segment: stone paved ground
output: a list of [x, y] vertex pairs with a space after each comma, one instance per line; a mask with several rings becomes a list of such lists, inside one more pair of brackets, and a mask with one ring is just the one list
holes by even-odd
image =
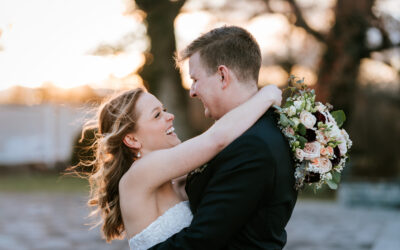
[[[101, 238], [98, 229], [88, 230], [89, 226], [83, 225], [89, 221], [85, 219], [88, 211], [85, 205], [85, 196], [74, 194], [14, 193], [0, 193], [0, 250], [21, 250], [28, 249], [37, 250], [72, 249], [83, 250], [100, 249], [111, 250], [128, 249], [127, 241], [116, 241], [111, 244], [106, 244]], [[287, 227], [288, 235], [288, 241], [285, 250], [334, 250], [338, 249], [351, 250], [400, 250], [400, 210], [389, 210], [374, 208], [352, 208], [344, 207], [332, 202], [299, 201], [296, 207], [292, 218]]]

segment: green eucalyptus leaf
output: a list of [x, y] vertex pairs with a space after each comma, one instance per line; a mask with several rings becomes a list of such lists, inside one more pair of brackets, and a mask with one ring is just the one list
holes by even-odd
[[331, 189], [336, 190], [338, 186], [336, 182], [335, 184], [335, 182], [331, 180], [327, 180], [326, 182]]
[[295, 103], [292, 101], [288, 101], [284, 104], [283, 108], [287, 108], [293, 105]]
[[289, 120], [284, 114], [280, 114], [280, 123], [283, 127], [287, 127], [289, 124]]
[[332, 174], [332, 179], [335, 183], [339, 183], [341, 178], [341, 174], [338, 172], [337, 171], [333, 171]]
[[305, 145], [306, 142], [307, 144], [307, 139], [302, 136], [299, 136], [298, 139], [299, 140], [301, 149], [303, 149]]
[[276, 109], [278, 112], [282, 112], [282, 108], [279, 106], [275, 105], [271, 106]]
[[306, 136], [306, 127], [303, 125], [305, 124], [299, 123], [297, 128], [299, 133], [304, 136], [305, 134]]
[[346, 119], [345, 113], [341, 110], [337, 110], [339, 111], [335, 111], [331, 113], [331, 114], [335, 120], [339, 128], [342, 126]]

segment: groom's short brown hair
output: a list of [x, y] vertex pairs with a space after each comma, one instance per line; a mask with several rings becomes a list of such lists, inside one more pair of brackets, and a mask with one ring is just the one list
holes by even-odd
[[177, 63], [190, 57], [198, 51], [202, 62], [210, 74], [216, 73], [218, 65], [225, 65], [233, 70], [237, 78], [242, 81], [253, 80], [258, 81], [258, 77], [261, 64], [261, 52], [258, 44], [251, 34], [244, 29], [236, 26], [225, 26], [211, 30], [199, 37], [186, 47], [177, 58]]

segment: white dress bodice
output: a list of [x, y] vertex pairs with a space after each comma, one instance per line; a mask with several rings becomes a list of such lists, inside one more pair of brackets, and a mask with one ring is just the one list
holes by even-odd
[[132, 237], [129, 241], [130, 250], [144, 250], [149, 248], [159, 243], [164, 241], [174, 234], [178, 232], [182, 229], [190, 225], [192, 220], [193, 216], [189, 207], [189, 201], [183, 201], [179, 203], [168, 209], [165, 213], [160, 216], [147, 227], [139, 233]]

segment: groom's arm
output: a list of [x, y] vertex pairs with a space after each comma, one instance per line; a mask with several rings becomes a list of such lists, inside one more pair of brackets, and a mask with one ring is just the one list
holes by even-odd
[[[275, 164], [268, 148], [259, 138], [252, 136], [244, 135], [230, 145], [228, 150], [219, 155], [215, 162], [217, 169], [210, 181], [205, 190], [205, 194], [189, 227], [185, 228], [165, 241], [149, 249], [218, 249], [228, 244], [228, 240], [238, 232], [250, 219], [255, 212], [265, 190], [272, 190], [273, 185]], [[213, 164], [208, 167], [213, 167]]]

